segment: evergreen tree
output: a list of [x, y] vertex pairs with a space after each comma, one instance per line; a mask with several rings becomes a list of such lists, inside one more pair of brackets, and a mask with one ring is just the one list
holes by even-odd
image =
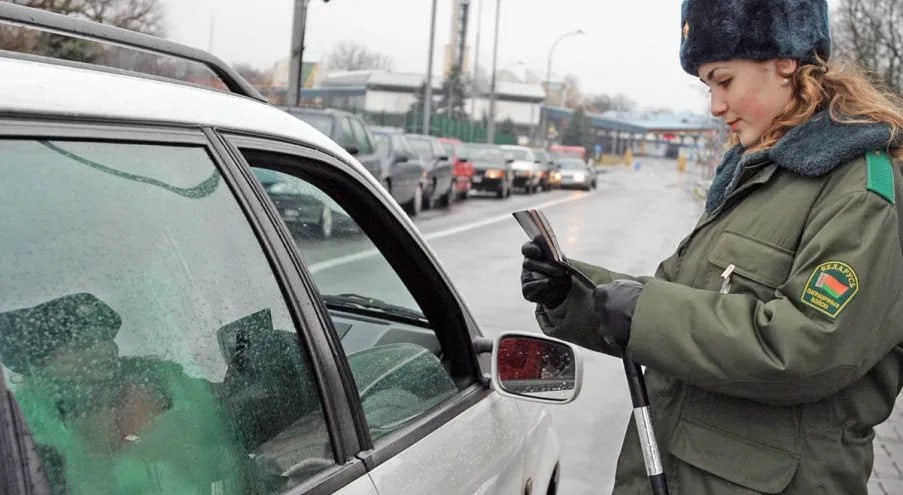
[[590, 137], [589, 130], [584, 108], [581, 106], [576, 109], [562, 135], [562, 144], [572, 146], [585, 146]]
[[[439, 97], [439, 101], [436, 113], [443, 114], [455, 119], [468, 119], [468, 114], [465, 107], [465, 101], [469, 94], [469, 83], [461, 73], [460, 67], [455, 66], [451, 71], [443, 82], [442, 88]], [[451, 107], [449, 110], [449, 97], [451, 97]]]

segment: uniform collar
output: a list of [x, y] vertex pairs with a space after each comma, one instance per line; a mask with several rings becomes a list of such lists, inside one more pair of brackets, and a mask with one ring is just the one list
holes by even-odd
[[[770, 163], [801, 176], [814, 177], [825, 175], [841, 165], [862, 156], [869, 151], [888, 148], [891, 141], [890, 127], [884, 123], [857, 124], [835, 122], [826, 110], [816, 114], [808, 121], [792, 129], [772, 147], [766, 150], [748, 153], [744, 147], [738, 145], [727, 152], [721, 164], [716, 170], [716, 174], [707, 196], [706, 211], [712, 214], [737, 187], [743, 170], [750, 166]], [[897, 135], [894, 140], [894, 145], [903, 145], [903, 137]]]

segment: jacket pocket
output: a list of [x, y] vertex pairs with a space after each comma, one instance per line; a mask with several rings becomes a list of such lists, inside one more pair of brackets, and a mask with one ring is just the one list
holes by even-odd
[[[746, 280], [737, 280], [732, 276], [732, 292], [740, 292], [736, 289], [746, 287], [753, 290], [758, 296], [767, 291], [773, 297], [773, 290], [783, 284], [788, 279], [794, 258], [794, 253], [788, 249], [732, 232], [726, 231], [721, 234], [716, 241], [708, 256], [708, 261], [723, 270], [734, 264], [733, 275], [737, 275]], [[720, 288], [720, 278], [717, 284]]]
[[695, 494], [744, 495], [756, 493], [771, 494], [781, 493], [791, 483], [799, 464], [799, 457], [783, 450], [746, 440], [689, 420], [680, 420], [669, 443], [669, 452], [682, 462], [693, 467], [679, 465], [677, 485], [682, 489], [680, 493]]
[[772, 406], [740, 398], [707, 391], [696, 387], [685, 385], [679, 420], [669, 443], [669, 451], [680, 460], [712, 475], [762, 493], [778, 493], [785, 489], [793, 478], [799, 463], [800, 441], [800, 421], [798, 408]]

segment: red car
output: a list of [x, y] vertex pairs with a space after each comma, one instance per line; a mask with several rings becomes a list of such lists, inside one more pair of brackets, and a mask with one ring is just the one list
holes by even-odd
[[466, 156], [462, 156], [460, 151], [463, 142], [455, 138], [446, 138], [444, 137], [439, 139], [448, 154], [449, 158], [454, 163], [454, 175], [456, 182], [456, 187], [459, 199], [465, 199], [472, 187], [472, 178], [474, 174], [473, 162]]

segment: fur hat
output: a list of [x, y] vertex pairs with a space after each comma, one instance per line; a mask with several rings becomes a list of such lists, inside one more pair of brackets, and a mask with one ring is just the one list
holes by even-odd
[[826, 61], [830, 55], [831, 44], [827, 0], [684, 0], [682, 5], [680, 61], [684, 70], [694, 76], [698, 75], [699, 66], [711, 62], [735, 59], [766, 60], [777, 58], [790, 58], [805, 62], [814, 62], [816, 55]]
[[83, 348], [100, 341], [114, 339], [121, 325], [121, 319], [112, 308], [92, 294], [80, 293], [58, 298], [33, 307], [15, 310], [0, 314], [0, 362], [16, 373], [26, 372], [31, 367], [42, 366], [51, 355], [63, 346]]

